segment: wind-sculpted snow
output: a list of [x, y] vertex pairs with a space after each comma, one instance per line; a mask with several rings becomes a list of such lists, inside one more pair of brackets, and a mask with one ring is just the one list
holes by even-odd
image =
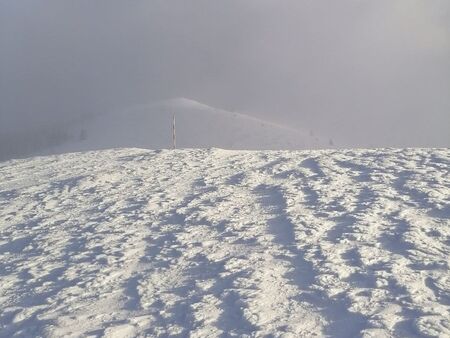
[[450, 154], [448, 149], [315, 151], [293, 152], [248, 152], [213, 150], [148, 151], [137, 149], [122, 149], [10, 161], [0, 164], [0, 337], [34, 337], [91, 336], [123, 337], [146, 336], [238, 337], [287, 336], [364, 337], [450, 336], [450, 286], [449, 263], [450, 229]]

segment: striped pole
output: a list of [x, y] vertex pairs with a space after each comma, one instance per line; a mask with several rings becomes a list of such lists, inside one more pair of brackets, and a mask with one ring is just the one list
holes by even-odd
[[176, 149], [176, 126], [175, 113], [173, 113], [173, 117], [172, 132], [173, 149]]

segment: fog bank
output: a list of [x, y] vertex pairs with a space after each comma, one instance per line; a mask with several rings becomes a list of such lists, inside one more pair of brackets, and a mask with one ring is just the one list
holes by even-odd
[[241, 112], [274, 122], [315, 131], [335, 140], [339, 147], [361, 147], [450, 146], [450, 2], [446, 0], [360, 0], [324, 1], [285, 0], [279, 1], [259, 0], [215, 2], [203, 0], [193, 1], [80, 1], [32, 0], [10, 1], [0, 0], [0, 151], [5, 157], [22, 156], [30, 146], [41, 148], [51, 139], [63, 140], [65, 127], [86, 117], [100, 113], [124, 111], [130, 106], [179, 97], [185, 97], [227, 110]]

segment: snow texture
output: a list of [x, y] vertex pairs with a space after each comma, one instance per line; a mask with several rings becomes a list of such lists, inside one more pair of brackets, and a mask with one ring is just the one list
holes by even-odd
[[173, 336], [212, 337], [220, 336], [251, 337], [407, 337], [450, 336], [450, 277], [449, 273], [450, 217], [449, 149], [397, 149], [321, 151], [283, 151], [167, 150], [118, 149], [8, 161], [0, 164], [0, 337], [97, 337]]

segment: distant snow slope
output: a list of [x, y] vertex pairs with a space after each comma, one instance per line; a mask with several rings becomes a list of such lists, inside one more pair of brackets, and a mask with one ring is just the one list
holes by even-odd
[[68, 132], [71, 136], [71, 141], [53, 150], [60, 152], [89, 150], [122, 147], [141, 147], [153, 149], [172, 148], [172, 115], [176, 114], [177, 136], [177, 146], [181, 148], [203, 148], [217, 147], [231, 149], [300, 149], [323, 148], [328, 146], [328, 141], [312, 134], [308, 131], [301, 131], [272, 123], [246, 115], [214, 108], [187, 98], [178, 98], [151, 104], [132, 107], [126, 111], [105, 114], [96, 116], [93, 120], [85, 121], [83, 125], [76, 125]]
[[450, 154], [448, 149], [251, 152], [213, 150], [154, 151], [123, 149], [45, 157], [0, 163], [0, 337], [43, 337], [82, 336], [131, 337], [138, 336], [284, 336], [381, 337], [450, 336], [450, 285], [449, 262], [450, 230]]

